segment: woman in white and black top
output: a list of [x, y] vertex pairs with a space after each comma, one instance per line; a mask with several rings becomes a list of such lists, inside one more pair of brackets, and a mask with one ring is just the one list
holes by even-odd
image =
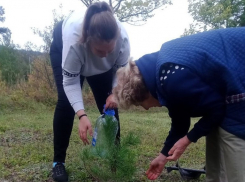
[[[68, 17], [64, 21], [59, 23], [54, 30], [53, 36], [53, 40], [50, 51], [50, 56], [53, 69], [58, 92], [58, 101], [55, 111], [53, 124], [54, 136], [53, 178], [58, 181], [64, 181], [68, 180], [67, 174], [64, 166], [67, 148], [69, 144], [69, 140], [73, 125], [75, 112], [79, 119], [79, 134], [84, 144], [88, 144], [87, 131], [92, 136], [92, 129], [91, 124], [85, 112], [81, 89], [84, 79], [86, 78], [93, 92], [100, 113], [103, 113], [103, 105], [106, 104], [106, 108], [116, 108], [116, 118], [119, 120], [118, 115], [117, 106], [111, 93], [112, 88], [116, 85], [115, 73], [117, 69], [127, 64], [130, 53], [130, 47], [127, 33], [119, 21], [116, 20], [110, 7], [106, 2], [97, 2], [89, 6], [84, 16], [81, 11], [75, 11]], [[120, 133], [120, 129], [117, 136], [119, 139]], [[56, 173], [61, 171], [61, 174]]]

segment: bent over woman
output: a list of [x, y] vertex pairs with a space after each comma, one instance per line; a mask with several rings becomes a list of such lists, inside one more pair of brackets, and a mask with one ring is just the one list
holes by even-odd
[[[172, 122], [169, 134], [159, 155], [152, 161], [148, 170], [147, 175], [150, 180], [155, 180], [161, 173], [166, 163], [171, 160], [177, 160], [185, 150], [189, 144], [194, 143], [202, 136], [206, 136], [206, 181], [211, 182], [236, 182], [245, 181], [245, 75], [245, 28], [230, 28], [226, 29], [214, 30], [177, 39], [164, 43], [158, 52], [146, 55], [134, 62], [130, 62], [129, 65], [124, 68], [119, 69], [117, 74], [118, 84], [113, 90], [119, 104], [127, 107], [130, 105], [140, 105], [146, 109], [156, 106], [164, 106], [168, 108], [170, 118]], [[201, 118], [189, 132], [191, 117], [201, 117]]]
[[[116, 20], [111, 9], [107, 3], [103, 2], [97, 2], [89, 6], [84, 16], [83, 11], [76, 11], [70, 14], [64, 21], [59, 23], [54, 30], [53, 35], [53, 39], [50, 51], [50, 56], [58, 93], [58, 101], [55, 110], [53, 122], [54, 142], [53, 177], [57, 181], [67, 181], [68, 177], [65, 168], [66, 149], [68, 148], [75, 112], [79, 120], [79, 134], [84, 144], [88, 144], [87, 131], [92, 136], [92, 130], [90, 121], [86, 113], [82, 97], [81, 87], [85, 77], [92, 90], [99, 112], [103, 113], [103, 105], [106, 104], [105, 109], [110, 108], [118, 108], [111, 93], [112, 87], [116, 85], [115, 73], [118, 68], [126, 65], [130, 54], [130, 47], [127, 33], [121, 23]], [[120, 134], [120, 129], [116, 137], [119, 138]], [[117, 109], [116, 111], [116, 116], [119, 121]]]

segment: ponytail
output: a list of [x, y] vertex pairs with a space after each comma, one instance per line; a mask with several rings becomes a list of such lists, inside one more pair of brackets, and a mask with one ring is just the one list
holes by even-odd
[[109, 5], [105, 2], [96, 2], [89, 6], [86, 12], [84, 19], [82, 33], [82, 38], [81, 42], [84, 43], [88, 42], [91, 39], [109, 41], [114, 39], [117, 38], [118, 32], [118, 26], [115, 17], [113, 16], [113, 12]]

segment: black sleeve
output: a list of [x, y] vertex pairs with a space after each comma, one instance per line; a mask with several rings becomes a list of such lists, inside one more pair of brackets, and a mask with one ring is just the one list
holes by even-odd
[[[160, 80], [164, 95], [167, 101], [167, 106], [169, 110], [169, 114], [172, 120], [171, 129], [163, 147], [162, 152], [165, 156], [167, 153], [175, 143], [178, 140], [187, 134], [188, 139], [193, 142], [196, 142], [200, 137], [205, 136], [215, 127], [217, 127], [224, 118], [225, 108], [225, 98], [212, 88], [206, 83], [202, 81], [200, 77], [186, 67], [180, 65], [172, 64], [166, 64], [161, 66], [160, 73]], [[193, 117], [194, 115], [202, 118], [195, 124], [193, 129], [188, 133], [190, 125], [190, 117]]]
[[186, 135], [189, 129], [190, 125], [190, 117], [186, 117], [182, 115], [175, 115], [175, 117], [172, 117], [170, 116], [172, 120], [171, 127], [169, 134], [164, 143], [164, 146], [161, 152], [163, 155], [168, 156], [168, 153], [169, 151], [172, 147], [178, 140]]

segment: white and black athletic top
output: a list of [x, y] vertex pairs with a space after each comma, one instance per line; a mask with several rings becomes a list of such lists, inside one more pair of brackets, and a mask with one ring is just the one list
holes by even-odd
[[[115, 49], [107, 57], [101, 58], [93, 54], [87, 44], [83, 44], [80, 42], [82, 35], [82, 27], [84, 15], [81, 11], [73, 11], [64, 21], [62, 27], [62, 32], [63, 48], [62, 57], [63, 79], [63, 84], [66, 95], [73, 108], [76, 112], [84, 108], [84, 107], [80, 82], [80, 75], [87, 77], [103, 73], [108, 71], [114, 67], [114, 74], [118, 68], [124, 66], [128, 63], [128, 59], [130, 55], [130, 48], [129, 39], [126, 31], [120, 22], [118, 20], [118, 25], [121, 31], [121, 35], [117, 41]], [[113, 80], [113, 86], [117, 85], [116, 84], [115, 74]]]

